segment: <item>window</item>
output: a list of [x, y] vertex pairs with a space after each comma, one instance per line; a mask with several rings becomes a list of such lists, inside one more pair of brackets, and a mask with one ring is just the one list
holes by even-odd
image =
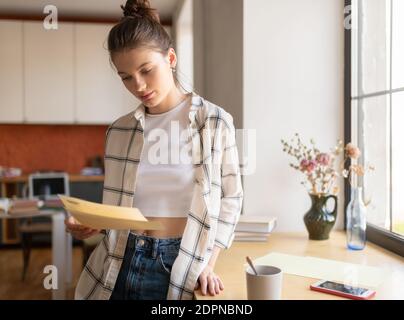
[[375, 171], [366, 174], [363, 180], [358, 181], [363, 185], [364, 199], [371, 199], [367, 217], [369, 234], [368, 238], [402, 255], [404, 254], [404, 111], [404, 0], [352, 0], [345, 2], [345, 12], [351, 15], [351, 25], [345, 32], [345, 45], [346, 75], [345, 94], [346, 126], [345, 135], [346, 141], [355, 141], [362, 151], [361, 163], [365, 165], [369, 163], [375, 166]]

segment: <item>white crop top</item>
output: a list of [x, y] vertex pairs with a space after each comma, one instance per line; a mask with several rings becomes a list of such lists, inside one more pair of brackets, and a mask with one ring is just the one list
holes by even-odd
[[145, 114], [144, 145], [138, 170], [133, 205], [140, 210], [145, 217], [187, 217], [191, 203], [194, 184], [194, 170], [192, 162], [191, 145], [188, 131], [189, 119], [189, 109], [191, 105], [191, 96], [189, 95], [186, 99], [170, 110], [160, 114]]

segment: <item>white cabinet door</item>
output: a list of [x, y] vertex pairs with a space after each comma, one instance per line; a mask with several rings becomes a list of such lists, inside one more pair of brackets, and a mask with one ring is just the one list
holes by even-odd
[[0, 20], [0, 104], [0, 123], [21, 123], [23, 120], [23, 69], [22, 44], [22, 22], [9, 20]]
[[73, 23], [58, 23], [58, 29], [46, 30], [43, 26], [42, 22], [24, 22], [23, 28], [24, 32], [24, 56], [25, 78], [25, 104], [26, 122], [31, 123], [73, 123], [74, 119], [74, 44]]
[[75, 28], [76, 41], [75, 46], [76, 76], [75, 86], [76, 94], [76, 106], [77, 122], [84, 124], [109, 124], [121, 116], [126, 114], [134, 109], [135, 99], [133, 99], [133, 103], [127, 103], [128, 99], [128, 94], [120, 78], [110, 63], [107, 45], [107, 40], [108, 34], [113, 25], [109, 24], [81, 23], [76, 23]]

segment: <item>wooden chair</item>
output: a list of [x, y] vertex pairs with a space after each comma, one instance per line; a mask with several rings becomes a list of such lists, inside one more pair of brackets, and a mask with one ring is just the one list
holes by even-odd
[[21, 241], [23, 256], [23, 264], [22, 277], [22, 281], [25, 281], [26, 273], [28, 269], [30, 257], [32, 245], [32, 238], [34, 234], [52, 233], [52, 224], [47, 222], [37, 223], [33, 223], [32, 218], [28, 218], [19, 225], [19, 229], [21, 236]]

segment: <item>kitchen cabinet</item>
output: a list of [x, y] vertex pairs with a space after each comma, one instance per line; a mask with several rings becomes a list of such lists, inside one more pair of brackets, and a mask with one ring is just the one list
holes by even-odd
[[23, 22], [24, 46], [24, 79], [25, 123], [74, 123], [74, 44], [73, 23], [58, 23], [58, 29], [45, 29], [42, 22]]
[[24, 117], [23, 108], [23, 58], [22, 54], [23, 42], [22, 21], [0, 20], [0, 77], [0, 122], [5, 123], [21, 123]]
[[0, 123], [55, 124], [109, 124], [121, 116], [135, 109], [140, 101], [127, 91], [109, 59], [109, 54], [107, 48], [107, 35], [114, 24], [59, 22], [58, 29], [46, 30], [41, 21], [0, 20]]
[[139, 102], [128, 92], [110, 61], [107, 46], [107, 41], [108, 33], [114, 24], [79, 23], [75, 23], [75, 94], [76, 100], [75, 106], [76, 122], [83, 124], [100, 124], [111, 123], [121, 116], [133, 110]]

